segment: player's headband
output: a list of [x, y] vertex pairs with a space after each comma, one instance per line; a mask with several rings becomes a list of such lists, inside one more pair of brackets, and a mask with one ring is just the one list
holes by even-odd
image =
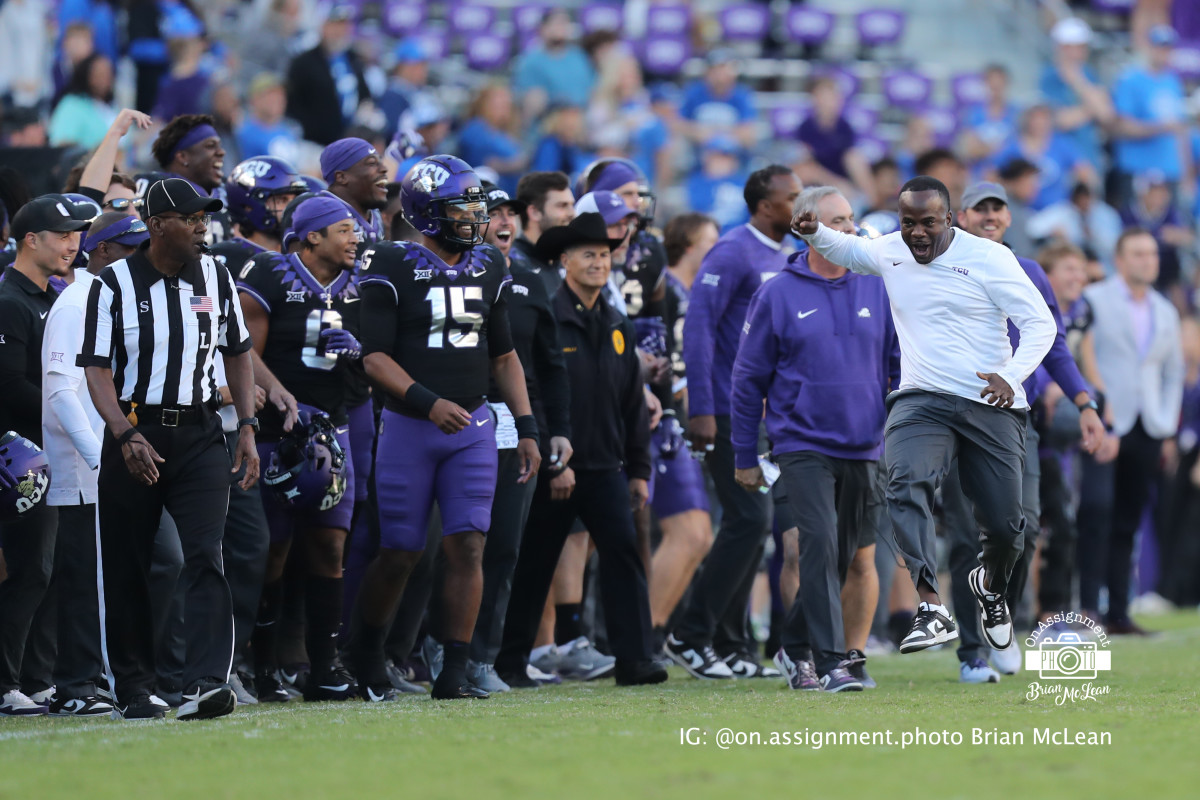
[[178, 143], [171, 153], [172, 157], [178, 153], [191, 147], [209, 138], [215, 137], [219, 139], [219, 134], [213, 126], [206, 124], [201, 124], [187, 132]]
[[291, 226], [283, 238], [285, 247], [293, 242], [301, 242], [307, 239], [309, 233], [320, 230], [347, 219], [353, 219], [353, 215], [348, 205], [340, 199], [333, 197], [316, 196], [305, 201], [298, 206], [293, 213]]
[[351, 137], [339, 140], [332, 143], [323, 151], [320, 160], [322, 175], [325, 181], [332, 184], [338, 171], [345, 170], [366, 157], [376, 154], [375, 148], [365, 140]]

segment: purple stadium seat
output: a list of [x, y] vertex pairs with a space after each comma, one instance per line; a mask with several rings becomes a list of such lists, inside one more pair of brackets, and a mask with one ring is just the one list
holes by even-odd
[[421, 2], [393, 2], [387, 4], [383, 11], [382, 20], [384, 29], [391, 35], [397, 37], [403, 37], [415, 31], [424, 23], [426, 15], [426, 8]]
[[691, 6], [682, 3], [650, 4], [647, 13], [646, 32], [648, 37], [657, 36], [684, 35], [689, 32], [691, 24]]
[[421, 42], [430, 60], [439, 60], [445, 58], [449, 52], [449, 34], [443, 29], [424, 26], [414, 34]]
[[810, 107], [802, 104], [773, 107], [768, 113], [769, 120], [775, 139], [794, 139], [798, 129], [810, 113]]
[[856, 74], [846, 68], [834, 65], [834, 66], [819, 67], [816, 74], [822, 77], [830, 77], [836, 80], [845, 98], [849, 98], [856, 94], [860, 87], [860, 80]]
[[485, 72], [490, 72], [503, 68], [507, 63], [511, 53], [511, 41], [507, 38], [488, 33], [479, 33], [468, 37], [465, 41], [465, 53], [468, 66], [473, 70]]
[[933, 85], [931, 79], [920, 73], [912, 70], [896, 69], [885, 73], [882, 80], [882, 85], [884, 97], [890, 105], [903, 109], [910, 109], [928, 106], [932, 92]]
[[1171, 56], [1171, 65], [1182, 80], [1187, 81], [1200, 80], [1200, 42], [1181, 42], [1174, 49]]
[[831, 35], [834, 26], [835, 18], [833, 14], [827, 11], [803, 6], [794, 6], [788, 9], [785, 19], [785, 27], [789, 41], [803, 45], [820, 46], [826, 43]]
[[900, 40], [903, 35], [905, 27], [905, 16], [902, 12], [892, 9], [874, 9], [861, 12], [856, 15], [856, 26], [861, 46], [870, 47], [894, 44]]
[[879, 114], [877, 110], [849, 102], [845, 107], [843, 115], [857, 134], [863, 135], [871, 133], [879, 122]]
[[723, 41], [760, 41], [765, 38], [770, 24], [770, 11], [764, 4], [736, 4], [723, 7], [717, 15], [721, 25]]
[[685, 35], [657, 35], [648, 37], [640, 43], [639, 48], [642, 66], [647, 73], [659, 77], [672, 77], [680, 73], [684, 64], [691, 55], [691, 45], [689, 37]]
[[982, 75], [978, 73], [962, 73], [951, 77], [951, 92], [954, 104], [957, 108], [963, 108], [987, 102], [988, 96], [985, 82]]
[[877, 136], [870, 135], [866, 136], [860, 136], [855, 143], [855, 148], [861, 153], [868, 163], [874, 163], [885, 157], [889, 152], [889, 147], [887, 142]]
[[551, 9], [551, 5], [541, 4], [527, 4], [514, 7], [513, 12], [513, 20], [519, 39], [526, 40], [529, 34], [536, 34], [547, 11]]
[[1137, 0], [1091, 0], [1091, 5], [1094, 10], [1104, 13], [1120, 15], [1128, 15], [1132, 10], [1136, 4]]
[[958, 131], [959, 117], [953, 110], [939, 106], [930, 106], [922, 109], [913, 109], [914, 113], [923, 117], [929, 122], [939, 146], [952, 146]]
[[580, 9], [579, 20], [584, 31], [588, 33], [601, 30], [610, 30], [620, 32], [623, 27], [623, 11], [621, 6], [601, 3], [586, 6]]
[[457, 35], [472, 35], [486, 33], [492, 29], [496, 20], [496, 8], [489, 6], [472, 3], [470, 4], [451, 4], [446, 15], [452, 30]]

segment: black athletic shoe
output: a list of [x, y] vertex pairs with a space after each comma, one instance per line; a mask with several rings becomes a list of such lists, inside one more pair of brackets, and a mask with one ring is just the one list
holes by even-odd
[[486, 699], [490, 697], [489, 693], [474, 686], [467, 681], [465, 676], [461, 678], [461, 682], [448, 677], [444, 671], [432, 685], [431, 698], [441, 700], [468, 699]]
[[196, 720], [216, 718], [229, 714], [235, 709], [237, 703], [234, 691], [227, 683], [207, 682], [197, 684], [183, 693], [183, 702], [178, 708], [176, 718], [180, 720]]
[[113, 705], [95, 696], [79, 698], [56, 698], [50, 703], [48, 713], [53, 716], [91, 717], [110, 715], [114, 709]]
[[114, 720], [140, 721], [159, 720], [165, 718], [165, 711], [162, 706], [152, 703], [148, 695], [143, 695], [132, 698], [128, 704], [114, 703], [111, 715]]
[[1013, 645], [1013, 627], [1007, 604], [1003, 595], [990, 593], [983, 588], [984, 570], [980, 565], [969, 573], [969, 586], [977, 601], [980, 611], [981, 632], [988, 645], [996, 650], [1005, 650]]
[[542, 683], [536, 680], [529, 675], [527, 671], [523, 670], [518, 673], [501, 672], [497, 672], [500, 678], [513, 689], [537, 689], [541, 687]]
[[847, 652], [846, 667], [851, 675], [861, 683], [864, 689], [872, 689], [877, 688], [877, 683], [870, 677], [865, 668], [867, 657], [863, 651], [851, 649]]
[[358, 695], [365, 701], [370, 703], [393, 702], [399, 698], [399, 693], [391, 684], [385, 685], [374, 686], [363, 684], [358, 684], [357, 689]]
[[629, 662], [618, 660], [615, 669], [616, 686], [628, 686], [649, 685], [661, 683], [668, 679], [667, 670], [653, 660], [637, 661]]
[[957, 639], [958, 633], [953, 619], [941, 610], [942, 606], [936, 608], [925, 602], [921, 602], [918, 607], [918, 612], [913, 619], [909, 632], [902, 641], [899, 648], [900, 653], [905, 654], [919, 651], [940, 644]]
[[[342, 701], [352, 699], [358, 692], [358, 685], [355, 679], [343, 665], [336, 659], [329, 667], [319, 672], [315, 671], [310, 674], [303, 692], [305, 702], [336, 701]], [[388, 684], [380, 683], [375, 687]]]
[[664, 654], [694, 677], [701, 679], [732, 679], [734, 675], [728, 664], [718, 657], [711, 646], [697, 647], [678, 639], [673, 634], [668, 636], [664, 648]]
[[276, 671], [261, 673], [255, 676], [253, 681], [259, 703], [281, 703], [291, 701], [291, 696], [285, 688]]
[[863, 691], [863, 685], [854, 677], [850, 673], [846, 666], [847, 662], [843, 661], [838, 666], [820, 677], [820, 683], [822, 691], [833, 693], [848, 691]]

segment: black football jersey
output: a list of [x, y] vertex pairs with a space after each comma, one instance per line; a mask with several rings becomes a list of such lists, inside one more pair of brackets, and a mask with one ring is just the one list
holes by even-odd
[[615, 282], [623, 296], [626, 307], [626, 315], [631, 319], [662, 316], [662, 303], [650, 300], [660, 288], [666, 271], [667, 263], [664, 245], [653, 233], [644, 230], [636, 233], [628, 249], [626, 263], [622, 269], [613, 268]]
[[[350, 271], [341, 272], [330, 286], [322, 286], [295, 254], [288, 256], [267, 252], [248, 260], [237, 281], [239, 292], [258, 302], [269, 315], [269, 331], [262, 349], [263, 362], [298, 401], [329, 413], [337, 425], [345, 422], [347, 365], [335, 356], [325, 354], [320, 334], [325, 328], [343, 328], [358, 336], [360, 300], [358, 285]], [[264, 429], [272, 418], [264, 418]]]
[[668, 272], [666, 278], [666, 294], [664, 300], [664, 320], [666, 327], [667, 348], [671, 360], [673, 384], [678, 384], [686, 378], [686, 369], [683, 357], [683, 332], [685, 319], [688, 308], [690, 292], [682, 282]]
[[259, 254], [272, 252], [244, 238], [235, 236], [211, 246], [211, 254], [216, 261], [225, 265], [235, 279], [240, 279], [243, 270], [247, 267], [249, 261]]
[[[225, 189], [223, 185], [216, 187], [210, 192], [193, 183], [194, 188], [202, 196], [207, 196], [222, 200], [224, 205], [222, 210], [211, 214], [206, 236], [206, 243], [211, 247], [233, 236], [233, 223], [228, 211], [228, 201]], [[160, 180], [171, 178], [181, 178], [182, 176], [163, 171], [152, 171], [135, 175], [136, 196], [140, 200], [144, 200], [146, 192], [152, 184]]]
[[[449, 266], [425, 247], [411, 242], [380, 243], [365, 251], [359, 270], [359, 281], [363, 298], [362, 323], [364, 355], [379, 351], [391, 357], [416, 381], [437, 394], [472, 411], [480, 405], [489, 389], [490, 360], [513, 350], [507, 311], [506, 285], [511, 281], [503, 256], [493, 246], [481, 245], [466, 252], [457, 265]], [[384, 400], [386, 406], [402, 413], [423, 417], [390, 394]]]
[[[356, 235], [358, 239], [356, 269], [356, 280], [360, 270], [363, 256], [367, 249], [385, 239], [381, 212], [377, 209], [370, 210], [366, 218], [361, 217], [352, 207]], [[353, 363], [346, 372], [346, 398], [347, 406], [352, 408], [367, 402], [370, 397], [370, 384], [360, 363]]]

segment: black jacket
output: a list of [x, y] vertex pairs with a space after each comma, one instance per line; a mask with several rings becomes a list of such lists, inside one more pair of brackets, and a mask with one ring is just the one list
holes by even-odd
[[[329, 60], [322, 48], [318, 46], [297, 56], [289, 66], [287, 78], [287, 115], [302, 124], [304, 139], [325, 145], [342, 138], [346, 126], [342, 116], [341, 101], [330, 68]], [[350, 65], [358, 80], [358, 94], [360, 103], [371, 97], [365, 80], [362, 59], [352, 50], [346, 53]]]
[[557, 263], [549, 264], [541, 259], [537, 254], [535, 245], [522, 234], [513, 241], [513, 249], [519, 256], [523, 256], [534, 272], [539, 275], [546, 289], [548, 296], [553, 297], [563, 282]]
[[58, 293], [52, 286], [43, 291], [15, 268], [8, 268], [0, 285], [0, 384], [4, 387], [0, 395], [0, 432], [12, 430], [41, 446], [42, 442], [42, 359], [41, 350], [47, 315]]
[[649, 418], [642, 387], [640, 361], [637, 355], [634, 325], [609, 306], [601, 296], [589, 312], [564, 283], [554, 297], [555, 314], [559, 322], [559, 338], [570, 379], [572, 443], [574, 451], [570, 464], [575, 471], [625, 469], [629, 478], [649, 479], [651, 474]]

